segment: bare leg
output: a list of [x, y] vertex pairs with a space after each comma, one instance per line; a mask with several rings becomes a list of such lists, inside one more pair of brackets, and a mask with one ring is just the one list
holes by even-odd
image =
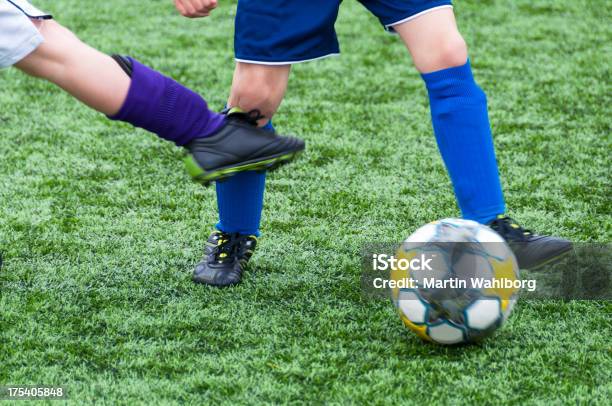
[[92, 48], [81, 41], [70, 31], [53, 20], [35, 22], [44, 39], [43, 43], [32, 53], [15, 65], [19, 69], [32, 76], [43, 78], [59, 86], [79, 100], [96, 110], [108, 115], [112, 115], [118, 112], [127, 95], [130, 83], [130, 79], [112, 58]]
[[468, 53], [466, 44], [458, 29], [452, 9], [440, 9], [425, 14], [413, 20], [397, 25], [393, 27], [399, 34], [408, 49], [419, 72], [426, 73], [463, 65], [467, 62]]
[[253, 109], [258, 109], [267, 118], [260, 121], [260, 125], [265, 125], [272, 117], [278, 109], [286, 91], [291, 65], [274, 66], [270, 66], [255, 64], [250, 64], [238, 62], [234, 73], [231, 93], [227, 104], [232, 107], [238, 107], [246, 111]]

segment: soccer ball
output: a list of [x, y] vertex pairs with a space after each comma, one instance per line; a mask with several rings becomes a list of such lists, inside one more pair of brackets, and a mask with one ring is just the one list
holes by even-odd
[[458, 219], [444, 219], [427, 224], [416, 231], [397, 249], [395, 264], [391, 266], [391, 281], [398, 282], [392, 290], [392, 299], [404, 324], [424, 340], [446, 345], [477, 342], [490, 335], [506, 321], [515, 305], [520, 287], [519, 271], [515, 257], [505, 241], [490, 228], [473, 221]]

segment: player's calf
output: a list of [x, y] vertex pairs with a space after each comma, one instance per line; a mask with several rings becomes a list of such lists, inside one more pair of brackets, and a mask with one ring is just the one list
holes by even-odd
[[[39, 34], [44, 40], [36, 49], [20, 61], [16, 63], [16, 67], [29, 75], [50, 81], [93, 109], [109, 115], [115, 114], [123, 104], [130, 85], [130, 80], [109, 56], [100, 52], [81, 41], [69, 30], [53, 20], [44, 20], [36, 23]], [[33, 24], [26, 21], [26, 24]]]

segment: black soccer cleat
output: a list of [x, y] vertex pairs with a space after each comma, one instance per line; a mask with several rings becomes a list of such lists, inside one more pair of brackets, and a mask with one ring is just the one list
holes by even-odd
[[209, 237], [205, 244], [204, 253], [204, 257], [201, 262], [197, 264], [193, 274], [193, 282], [221, 287], [235, 285], [241, 282], [242, 274], [255, 249], [257, 241], [257, 237], [253, 235], [243, 235], [236, 233], [226, 233], [219, 231], [214, 231]]
[[520, 269], [532, 270], [557, 260], [570, 252], [572, 248], [572, 244], [570, 241], [556, 237], [535, 234], [529, 230], [524, 229], [508, 216], [500, 215], [494, 220], [487, 224], [491, 228], [507, 241], [510, 247], [514, 253]]
[[293, 137], [280, 136], [272, 132], [257, 127], [257, 120], [263, 118], [257, 109], [247, 113], [232, 108], [227, 114], [225, 122], [221, 128], [211, 136], [195, 139], [185, 146], [188, 151], [188, 155], [185, 159], [187, 170], [194, 180], [205, 185], [212, 181], [224, 179], [242, 171], [258, 170], [272, 170], [295, 159], [305, 149], [305, 144], [303, 140]]

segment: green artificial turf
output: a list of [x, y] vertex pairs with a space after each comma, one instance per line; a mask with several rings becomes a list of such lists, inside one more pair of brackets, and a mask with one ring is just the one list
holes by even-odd
[[[109, 120], [81, 105], [51, 85], [11, 69], [0, 72], [0, 246], [6, 260], [0, 274], [0, 384], [66, 385], [73, 404], [98, 400], [109, 404], [306, 402], [398, 404], [501, 403], [607, 403], [612, 395], [611, 303], [607, 302], [521, 301], [505, 328], [479, 346], [446, 349], [423, 343], [402, 326], [390, 302], [363, 298], [359, 288], [361, 248], [370, 242], [399, 241], [425, 222], [458, 215], [452, 191], [432, 135], [425, 89], [398, 38], [387, 34], [355, 0], [343, 3], [337, 25], [343, 56], [294, 67], [287, 96], [275, 120], [276, 129], [301, 135], [307, 140], [307, 152], [295, 163], [269, 176], [261, 239], [242, 286], [221, 290], [192, 284], [191, 271], [216, 220], [215, 192], [190, 182], [182, 166], [182, 151], [150, 134]], [[579, 241], [609, 242], [612, 234], [610, 164], [610, 82], [611, 6], [605, 0], [456, 0], [459, 25], [469, 44], [475, 76], [488, 94], [496, 147], [510, 214], [529, 227]], [[235, 4], [223, 1], [210, 19], [188, 20], [177, 15], [169, 1], [120, 1], [37, 0], [82, 39], [105, 52], [130, 54], [201, 92], [216, 109], [222, 107], [227, 96], [233, 69], [232, 45]]]

